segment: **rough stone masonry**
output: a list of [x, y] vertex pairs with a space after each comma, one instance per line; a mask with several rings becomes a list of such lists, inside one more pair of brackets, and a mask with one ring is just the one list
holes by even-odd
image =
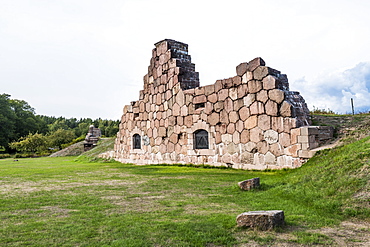
[[242, 63], [236, 67], [236, 76], [227, 79], [217, 80], [214, 84], [200, 87], [198, 74], [188, 52], [188, 45], [174, 40], [166, 39], [155, 44], [147, 73], [144, 77], [144, 89], [140, 91], [139, 99], [125, 106], [115, 144], [114, 158], [120, 162], [140, 164], [179, 163], [206, 164], [216, 166], [227, 166], [240, 169], [275, 169], [300, 167], [313, 154], [312, 149], [318, 147], [323, 137], [330, 137], [330, 128], [310, 125], [309, 111], [302, 96], [297, 92], [290, 91], [287, 76], [279, 71], [266, 66], [262, 58], [256, 58], [247, 63]]

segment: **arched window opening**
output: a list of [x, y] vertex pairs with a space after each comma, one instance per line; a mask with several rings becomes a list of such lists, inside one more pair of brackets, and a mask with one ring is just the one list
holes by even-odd
[[196, 130], [198, 131], [194, 132], [194, 149], [209, 149], [208, 136], [208, 132], [205, 130]]
[[133, 137], [133, 149], [141, 149], [141, 136], [138, 134], [134, 134]]

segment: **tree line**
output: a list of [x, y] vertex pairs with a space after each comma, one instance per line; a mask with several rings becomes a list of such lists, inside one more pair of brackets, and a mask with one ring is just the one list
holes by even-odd
[[41, 152], [47, 150], [61, 149], [64, 145], [72, 142], [75, 140], [83, 140], [88, 131], [90, 125], [93, 125], [101, 130], [102, 136], [109, 137], [115, 136], [118, 130], [119, 120], [108, 120], [99, 118], [94, 120], [90, 118], [71, 118], [48, 116], [40, 115], [36, 115], [35, 110], [24, 100], [11, 99], [9, 94], [0, 94], [0, 148], [7, 153], [16, 151], [29, 152]]

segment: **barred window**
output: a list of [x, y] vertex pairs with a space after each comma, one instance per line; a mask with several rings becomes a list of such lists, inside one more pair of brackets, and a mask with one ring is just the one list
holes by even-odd
[[141, 149], [141, 136], [138, 134], [134, 134], [133, 137], [133, 149]]
[[208, 132], [206, 130], [202, 130], [202, 129], [200, 130], [196, 130], [198, 131], [194, 132], [194, 149], [207, 149], [209, 148], [208, 137]]

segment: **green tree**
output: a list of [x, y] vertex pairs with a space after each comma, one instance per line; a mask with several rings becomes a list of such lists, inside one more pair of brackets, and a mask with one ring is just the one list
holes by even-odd
[[8, 147], [8, 143], [14, 140], [15, 140], [15, 122], [16, 116], [14, 112], [11, 108], [10, 106], [9, 99], [10, 95], [6, 94], [0, 94], [0, 146], [7, 148]]
[[63, 144], [65, 144], [70, 143], [74, 138], [75, 140], [76, 136], [73, 130], [72, 130], [59, 129], [55, 131], [50, 133], [47, 137], [48, 137], [49, 143], [51, 147], [56, 147], [60, 149], [61, 149]]
[[68, 130], [70, 129], [67, 123], [67, 120], [63, 117], [59, 117], [57, 120], [52, 123], [48, 125], [49, 131], [52, 132], [58, 131], [59, 129]]
[[35, 134], [29, 133], [26, 137], [22, 137], [19, 142], [13, 142], [9, 144], [10, 147], [20, 152], [30, 152], [34, 153], [39, 152], [43, 152], [47, 150], [48, 148], [48, 141], [47, 137], [42, 134], [36, 133]]
[[15, 115], [14, 128], [15, 126], [15, 134], [14, 138], [18, 139], [25, 136], [30, 133], [34, 133], [39, 132], [41, 133], [47, 130], [47, 126], [45, 122], [39, 117], [35, 115], [35, 111], [25, 100], [10, 99], [9, 102], [11, 108]]
[[89, 129], [89, 126], [92, 124], [88, 122], [80, 122], [78, 125], [78, 127], [74, 129], [75, 133], [75, 135], [79, 137], [81, 136], [85, 136], [87, 133]]

